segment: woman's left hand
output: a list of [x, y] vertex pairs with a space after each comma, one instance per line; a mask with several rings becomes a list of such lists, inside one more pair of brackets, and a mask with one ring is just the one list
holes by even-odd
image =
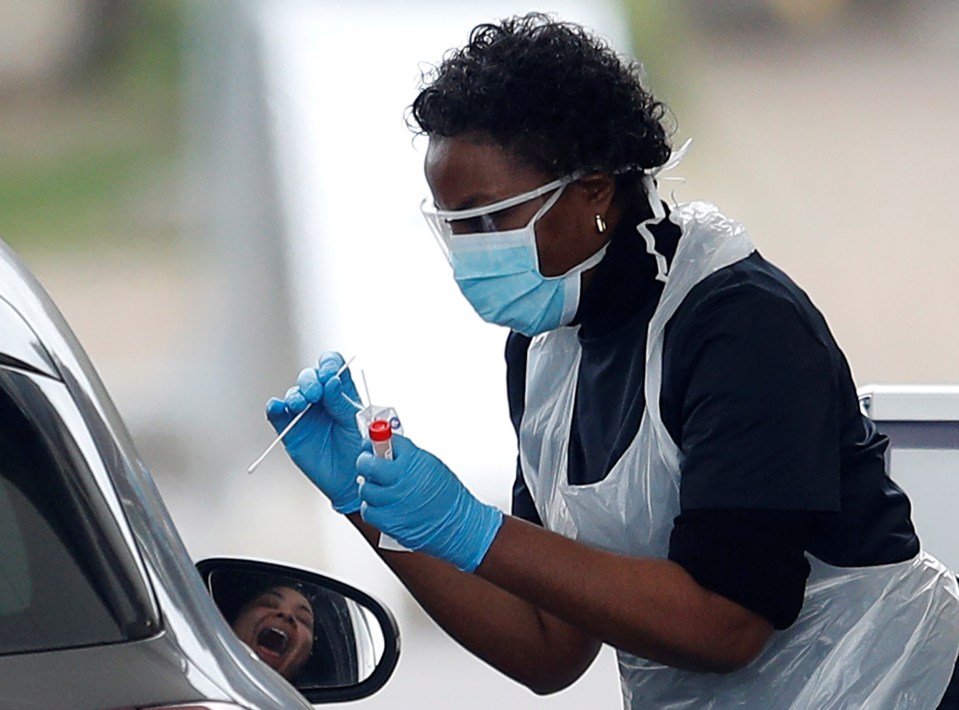
[[393, 460], [378, 458], [371, 453], [369, 442], [365, 442], [365, 451], [357, 457], [356, 468], [360, 478], [359, 492], [362, 518], [409, 549], [423, 552], [451, 563], [463, 571], [472, 572], [479, 566], [502, 524], [503, 515], [501, 511], [476, 499], [445, 464], [427, 451], [418, 448], [407, 438], [395, 434], [392, 439]]

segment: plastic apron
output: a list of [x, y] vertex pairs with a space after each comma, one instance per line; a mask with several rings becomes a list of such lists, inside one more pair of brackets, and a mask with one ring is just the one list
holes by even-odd
[[[836, 568], [809, 556], [811, 571], [800, 616], [789, 629], [775, 632], [760, 655], [747, 667], [726, 675], [683, 671], [618, 651], [618, 658], [625, 708], [698, 708], [793, 708], [797, 710], [836, 708], [920, 709], [936, 707], [949, 681], [959, 649], [959, 592], [955, 576], [931, 556], [924, 554], [902, 563], [866, 568]], [[681, 453], [662, 424], [659, 409], [664, 328], [688, 292], [710, 274], [747, 257], [754, 249], [742, 226], [726, 218], [713, 205], [694, 203], [678, 207], [670, 217], [684, 230], [661, 299], [649, 325], [646, 358], [645, 411], [636, 437], [604, 480], [587, 486], [567, 484], [567, 453], [581, 351], [575, 327], [562, 328], [534, 337], [528, 352], [525, 409], [520, 428], [520, 456], [523, 476], [547, 528], [597, 548], [633, 556], [666, 558], [672, 521], [679, 511]]]

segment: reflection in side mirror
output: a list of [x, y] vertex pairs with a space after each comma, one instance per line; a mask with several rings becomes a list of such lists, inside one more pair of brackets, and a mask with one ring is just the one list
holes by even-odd
[[202, 560], [197, 566], [217, 606], [236, 634], [261, 660], [286, 678], [312, 702], [327, 702], [360, 698], [378, 690], [392, 673], [398, 657], [398, 631], [391, 614], [378, 602], [355, 588], [321, 575], [270, 563], [236, 559]]

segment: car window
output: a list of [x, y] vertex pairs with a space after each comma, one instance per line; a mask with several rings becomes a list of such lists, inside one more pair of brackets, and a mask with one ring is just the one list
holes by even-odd
[[118, 604], [115, 575], [107, 570], [117, 563], [118, 554], [104, 530], [110, 526], [101, 519], [102, 509], [78, 462], [82, 461], [71, 438], [61, 429], [59, 416], [29, 376], [0, 367], [0, 653], [26, 652], [116, 642], [146, 635], [136, 622], [138, 615]]

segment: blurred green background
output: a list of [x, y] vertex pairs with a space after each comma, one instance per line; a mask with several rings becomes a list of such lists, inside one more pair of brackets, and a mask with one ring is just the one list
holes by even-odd
[[[98, 2], [61, 4], [62, 20], [49, 13], [50, 25], [65, 26], [60, 37], [46, 28], [47, 41], [39, 40], [32, 46], [48, 56], [29, 69], [8, 69], [0, 92], [0, 231], [13, 248], [29, 253], [39, 250], [79, 250], [129, 247], [133, 241], [158, 245], [178, 238], [178, 226], [169, 213], [175, 211], [176, 183], [182, 150], [181, 121], [182, 56], [184, 28], [182, 3], [169, 0], [145, 2]], [[5, 12], [32, 12], [28, 5], [9, 3]], [[22, 23], [30, 28], [47, 17], [43, 17]], [[6, 32], [17, 32], [19, 27], [8, 23]]]

